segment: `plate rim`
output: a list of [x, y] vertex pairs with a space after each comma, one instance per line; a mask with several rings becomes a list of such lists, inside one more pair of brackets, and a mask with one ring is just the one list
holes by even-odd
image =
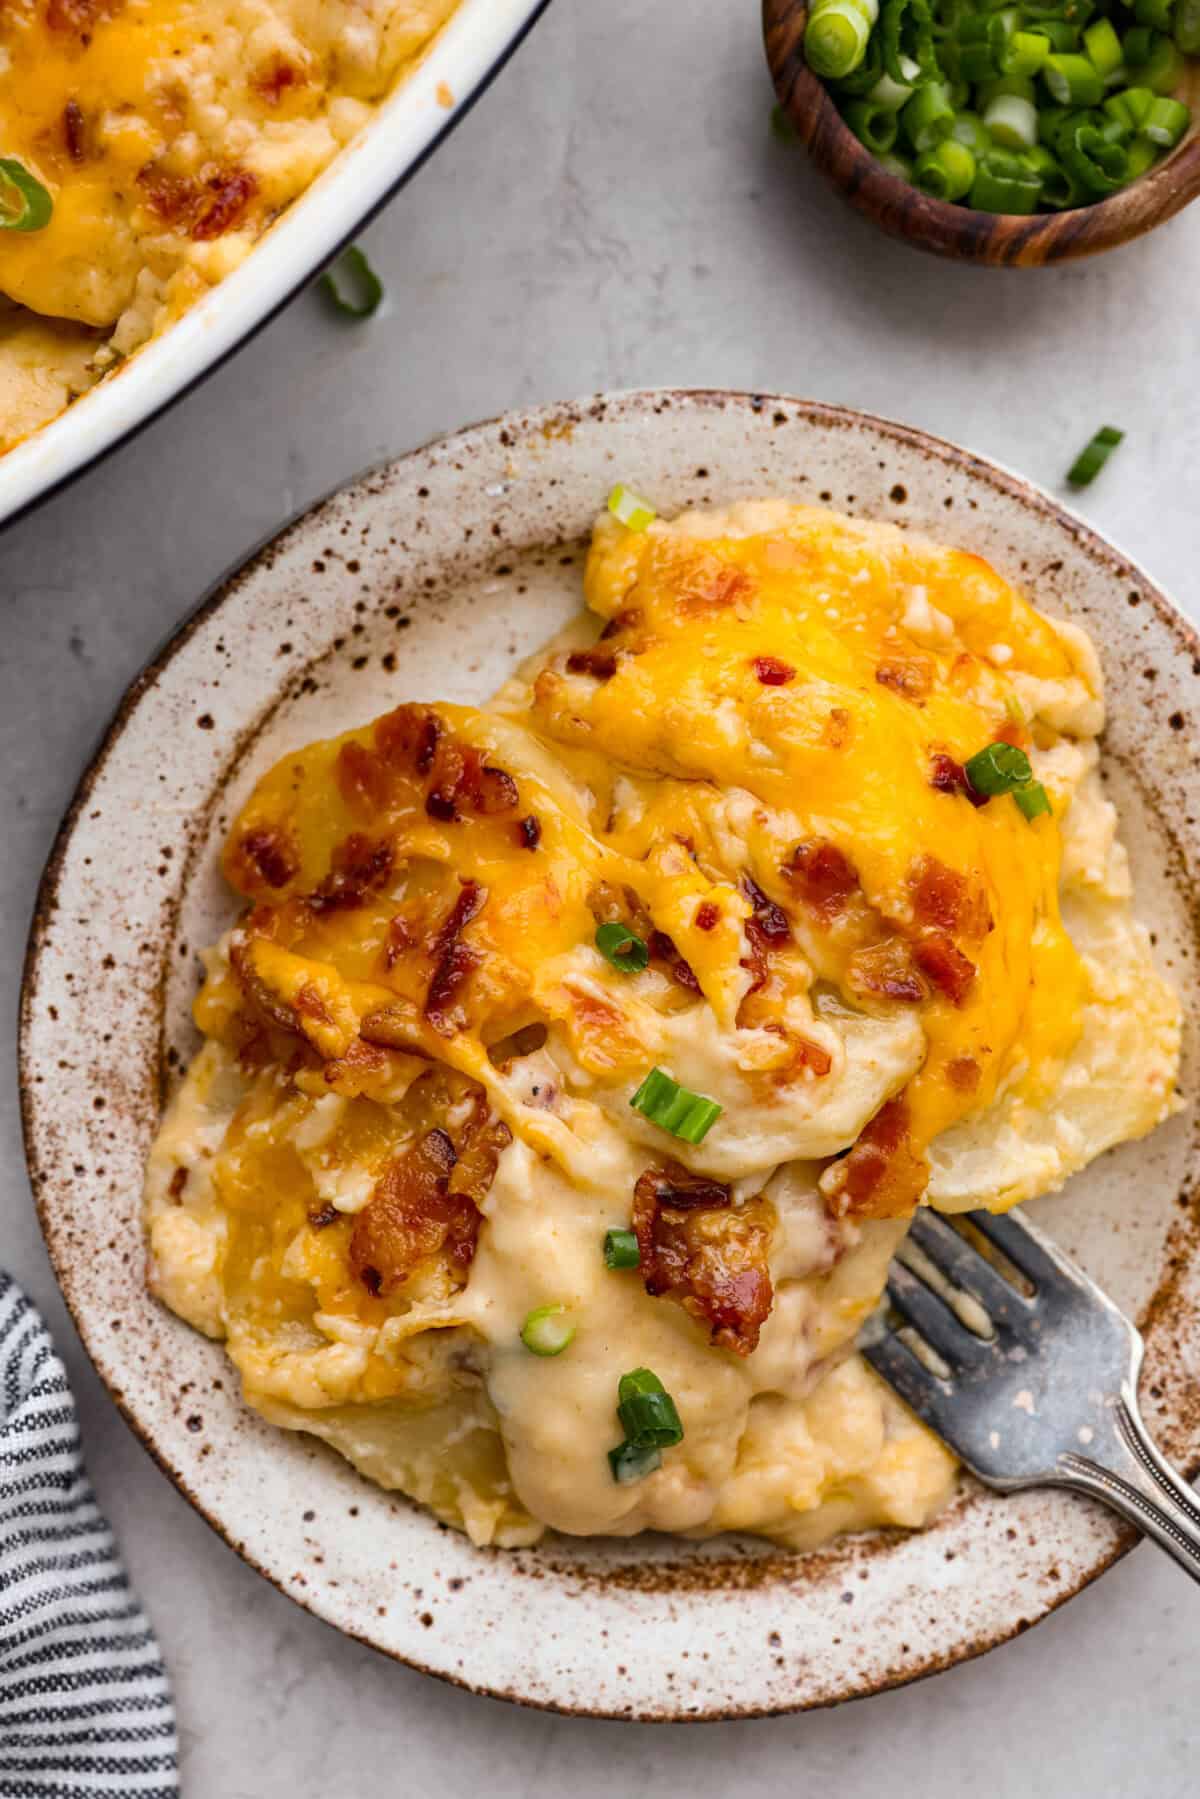
[[[116, 1378], [107, 1373], [97, 1325], [75, 1290], [75, 1272], [56, 1234], [49, 1193], [53, 1172], [41, 1162], [31, 1070], [39, 965], [58, 906], [58, 889], [75, 830], [129, 720], [145, 695], [197, 631], [254, 575], [267, 552], [284, 546], [294, 533], [330, 504], [435, 452], [451, 452], [480, 434], [508, 430], [521, 435], [602, 416], [612, 408], [650, 415], [665, 405], [698, 404], [759, 414], [779, 402], [807, 425], [867, 429], [984, 483], [1065, 529], [1076, 549], [1137, 587], [1167, 630], [1194, 660], [1200, 661], [1200, 630], [1139, 563], [1041, 487], [1001, 463], [944, 437], [867, 410], [774, 390], [671, 385], [607, 390], [572, 400], [515, 408], [431, 437], [396, 456], [382, 459], [293, 512], [279, 528], [261, 538], [214, 582], [166, 634], [123, 692], [84, 767], [54, 837], [34, 896], [19, 988], [17, 1066], [23, 1147], [34, 1205], [54, 1277], [87, 1356], [125, 1423], [147, 1454], [221, 1541], [288, 1599], [327, 1626], [400, 1664], [471, 1693], [559, 1715], [638, 1722], [712, 1722], [793, 1715], [823, 1709], [904, 1687], [981, 1656], [1031, 1629], [1097, 1580], [1143, 1540], [1134, 1527], [1121, 1525], [1111, 1548], [1103, 1550], [1071, 1586], [1051, 1597], [1039, 1596], [1033, 1617], [1023, 1616], [950, 1649], [930, 1652], [921, 1666], [868, 1678], [856, 1691], [773, 1702], [703, 1706], [700, 1710], [626, 1709], [569, 1703], [482, 1683], [402, 1652], [329, 1615], [320, 1598], [290, 1590], [212, 1511], [140, 1418]], [[1189, 1480], [1200, 1473], [1200, 1445], [1183, 1469]]]

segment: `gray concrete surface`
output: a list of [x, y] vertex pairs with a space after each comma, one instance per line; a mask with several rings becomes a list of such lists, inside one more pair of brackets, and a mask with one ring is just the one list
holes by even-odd
[[[942, 264], [885, 241], [828, 193], [799, 152], [773, 140], [755, 0], [560, 0], [461, 130], [367, 235], [388, 290], [387, 310], [366, 327], [342, 328], [311, 293], [170, 415], [0, 541], [0, 1015], [11, 1033], [26, 924], [40, 868], [83, 761], [125, 686], [160, 640], [218, 576], [294, 511], [371, 463], [439, 432], [519, 404], [623, 385], [674, 383], [776, 388], [866, 407], [949, 435], [1055, 489], [1073, 453], [1102, 421], [1125, 426], [1129, 440], [1080, 507], [1200, 617], [1194, 554], [1198, 511], [1200, 210], [1116, 255], [1054, 273], [992, 272]], [[0, 1096], [0, 1259], [25, 1281], [54, 1324], [77, 1386], [92, 1469], [163, 1639], [178, 1687], [188, 1799], [337, 1799], [350, 1793], [531, 1795], [826, 1794], [987, 1792], [989, 1799], [1065, 1799], [1076, 1794], [1181, 1796], [1195, 1791], [1198, 1593], [1148, 1547], [1031, 1634], [935, 1681], [830, 1713], [746, 1725], [646, 1727], [570, 1722], [472, 1698], [385, 1662], [306, 1616], [241, 1565], [188, 1508], [135, 1444], [87, 1365], [57, 1296], [28, 1197], [9, 1044]]]

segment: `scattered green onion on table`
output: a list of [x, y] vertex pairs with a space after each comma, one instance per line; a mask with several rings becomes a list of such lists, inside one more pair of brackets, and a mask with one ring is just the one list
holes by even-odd
[[1191, 126], [1191, 109], [1174, 94], [1190, 56], [1200, 56], [1200, 0], [982, 0], [811, 0], [803, 45], [810, 69], [828, 85], [849, 128], [885, 168], [935, 198], [988, 212], [1028, 214], [1090, 204], [1118, 192], [1178, 145]]
[[1080, 488], [1090, 485], [1107, 461], [1113, 450], [1123, 441], [1124, 432], [1114, 427], [1106, 426], [1098, 430], [1072, 464], [1068, 472], [1067, 479], [1072, 486]]
[[377, 309], [383, 297], [383, 286], [364, 253], [357, 245], [346, 248], [320, 279], [323, 291], [338, 311], [350, 318], [363, 319], [371, 316]]

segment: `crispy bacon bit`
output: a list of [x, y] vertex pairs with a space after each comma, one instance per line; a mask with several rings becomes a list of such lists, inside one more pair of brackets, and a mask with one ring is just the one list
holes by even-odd
[[300, 873], [299, 857], [289, 836], [282, 827], [265, 826], [251, 830], [243, 835], [234, 848], [235, 864], [244, 868], [247, 863], [253, 872], [250, 885], [254, 885], [253, 875], [274, 889], [283, 888]]
[[900, 936], [891, 936], [857, 951], [851, 957], [847, 968], [846, 981], [850, 990], [861, 997], [870, 997], [903, 1003], [921, 1003], [929, 997], [929, 988], [915, 966], [909, 946]]
[[180, 1164], [174, 1171], [169, 1182], [167, 1192], [172, 1203], [177, 1204], [181, 1203], [182, 1195], [189, 1179], [189, 1170]]
[[935, 927], [945, 932], [957, 931], [963, 924], [968, 905], [969, 884], [966, 876], [948, 867], [935, 857], [925, 855], [915, 859], [909, 874], [908, 883], [912, 896], [914, 916], [918, 925]]
[[435, 964], [427, 992], [424, 1010], [429, 1023], [440, 1035], [451, 1036], [465, 1024], [465, 1015], [456, 1003], [463, 984], [482, 960], [482, 953], [461, 941], [461, 932], [483, 907], [488, 891], [473, 880], [464, 881], [450, 914], [430, 945]]
[[824, 743], [830, 748], [839, 750], [847, 746], [853, 735], [853, 717], [848, 709], [840, 707], [833, 707], [828, 714], [822, 734]]
[[721, 915], [720, 907], [713, 901], [703, 901], [697, 908], [694, 919], [696, 928], [705, 932], [713, 930], [720, 919]]
[[267, 104], [278, 105], [284, 92], [304, 81], [303, 71], [277, 54], [253, 77], [253, 86]]
[[519, 821], [516, 827], [517, 840], [520, 847], [530, 850], [534, 850], [538, 847], [542, 835], [540, 822], [535, 815], [530, 814]]
[[207, 193], [206, 202], [191, 227], [190, 236], [197, 241], [213, 241], [239, 224], [246, 209], [258, 192], [258, 179], [246, 169], [221, 170], [207, 179], [205, 186]]
[[914, 704], [922, 705], [932, 688], [934, 673], [933, 664], [926, 658], [896, 659], [883, 660], [876, 668], [875, 678], [878, 683], [889, 688]]
[[742, 891], [750, 902], [752, 910], [743, 927], [749, 954], [741, 959], [740, 965], [751, 973], [752, 981], [749, 993], [758, 992], [766, 983], [769, 970], [769, 956], [771, 949], [789, 940], [791, 935], [789, 922], [783, 910], [747, 875], [742, 878]]
[[918, 966], [936, 988], [943, 992], [957, 1008], [962, 1005], [976, 974], [975, 965], [962, 953], [948, 936], [932, 931], [920, 938], [914, 946], [913, 955]]
[[458, 1159], [450, 1178], [450, 1195], [466, 1197], [477, 1207], [481, 1205], [493, 1182], [500, 1156], [512, 1140], [512, 1133], [504, 1123], [490, 1114], [485, 1095], [481, 1089], [475, 1094], [472, 1110], [465, 1127], [460, 1131], [457, 1147]]
[[972, 785], [963, 766], [947, 753], [935, 751], [931, 760], [930, 784], [935, 790], [949, 794], [959, 794], [968, 800], [972, 806], [979, 808], [987, 804], [987, 796], [979, 794]]
[[663, 964], [671, 978], [686, 991], [699, 995], [703, 989], [690, 965], [678, 950], [673, 940], [667, 933], [654, 929], [649, 932], [647, 943], [650, 959]]
[[66, 102], [63, 112], [62, 121], [63, 137], [68, 157], [75, 164], [83, 163], [86, 154], [85, 121], [83, 112], [77, 101], [73, 98]]
[[607, 641], [625, 631], [635, 629], [640, 626], [643, 620], [642, 610], [637, 607], [628, 607], [619, 611], [608, 620], [600, 634], [600, 642]]
[[420, 941], [419, 936], [403, 913], [397, 913], [389, 923], [384, 940], [383, 957], [385, 968], [390, 970], [401, 957], [418, 946]]
[[859, 889], [859, 878], [853, 865], [840, 849], [826, 839], [799, 843], [792, 853], [791, 861], [781, 871], [805, 901], [827, 924], [844, 911], [849, 900]]
[[308, 1211], [307, 1220], [310, 1226], [315, 1230], [322, 1230], [339, 1220], [341, 1214], [336, 1206], [327, 1202], [319, 1208]]
[[978, 1086], [981, 1073], [980, 1064], [972, 1057], [964, 1056], [952, 1059], [946, 1066], [946, 1077], [949, 1084], [957, 1090], [964, 1093], [974, 1092]]
[[388, 1068], [388, 1056], [385, 1050], [359, 1037], [354, 1038], [343, 1057], [326, 1060], [323, 1070], [323, 1078], [330, 1087], [339, 1086], [344, 1092], [348, 1085], [353, 1093], [362, 1091], [363, 1078], [381, 1075]]
[[387, 768], [379, 757], [354, 740], [344, 744], [338, 752], [334, 772], [339, 791], [346, 804], [354, 811], [369, 814], [385, 809], [391, 797], [392, 787]]
[[452, 1140], [443, 1129], [433, 1129], [409, 1150], [389, 1163], [355, 1222], [347, 1254], [351, 1271], [376, 1297], [387, 1297], [398, 1291], [424, 1260], [444, 1252], [455, 1272], [464, 1279], [473, 1257], [480, 1218], [470, 1196], [450, 1192], [450, 1181], [457, 1159]]
[[793, 1052], [789, 1062], [771, 1071], [771, 1079], [775, 1085], [787, 1085], [799, 1074], [808, 1069], [816, 1078], [824, 1078], [832, 1070], [833, 1058], [823, 1046], [791, 1031], [782, 1022], [773, 1019], [765, 1022], [762, 1029], [785, 1040]]
[[362, 834], [353, 833], [333, 850], [331, 871], [306, 901], [312, 910], [323, 912], [362, 906], [369, 891], [384, 887], [391, 876], [394, 858], [394, 847], [386, 838], [374, 842]]
[[723, 610], [750, 596], [754, 590], [752, 579], [744, 570], [721, 562], [713, 555], [709, 554], [696, 560], [686, 571], [681, 585], [676, 611], [685, 616], [697, 616]]
[[426, 813], [442, 822], [459, 822], [465, 808], [485, 817], [515, 810], [520, 801], [517, 782], [504, 769], [487, 764], [483, 750], [461, 742], [442, 730], [440, 726], [430, 748], [428, 735], [423, 737], [417, 748], [415, 762], [418, 772], [429, 773], [431, 785], [425, 801]]
[[634, 1192], [633, 1225], [638, 1241], [645, 1289], [653, 1297], [669, 1297], [710, 1328], [712, 1343], [747, 1357], [757, 1346], [761, 1327], [771, 1310], [774, 1295], [767, 1261], [775, 1216], [766, 1201], [760, 1198], [733, 1208], [728, 1187], [669, 1161], [665, 1166], [648, 1168], [638, 1179]]
[[928, 1181], [928, 1162], [914, 1150], [909, 1135], [910, 1116], [903, 1097], [888, 1101], [868, 1124], [839, 1166], [842, 1179], [831, 1201], [836, 1216], [853, 1214], [877, 1217], [901, 1216], [914, 1208]]
[[793, 666], [771, 655], [762, 655], [752, 658], [751, 664], [758, 680], [762, 685], [775, 687], [788, 684], [795, 678], [796, 670]]
[[596, 649], [570, 652], [566, 661], [566, 669], [568, 673], [588, 675], [600, 681], [607, 681], [616, 674], [616, 657], [613, 653]]
[[445, 729], [442, 721], [436, 713], [412, 704], [402, 704], [379, 720], [374, 729], [375, 744], [379, 753], [390, 766], [403, 769], [412, 768], [424, 775], [432, 766], [438, 743]]

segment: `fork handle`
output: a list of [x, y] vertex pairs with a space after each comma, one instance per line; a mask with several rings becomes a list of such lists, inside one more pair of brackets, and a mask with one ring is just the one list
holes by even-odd
[[1153, 1444], [1142, 1419], [1133, 1387], [1125, 1385], [1112, 1412], [1113, 1430], [1111, 1442], [1097, 1445], [1086, 1456], [1067, 1451], [1058, 1457], [1056, 1482], [1102, 1501], [1165, 1549], [1196, 1581], [1200, 1583], [1200, 1498], [1172, 1469]]

